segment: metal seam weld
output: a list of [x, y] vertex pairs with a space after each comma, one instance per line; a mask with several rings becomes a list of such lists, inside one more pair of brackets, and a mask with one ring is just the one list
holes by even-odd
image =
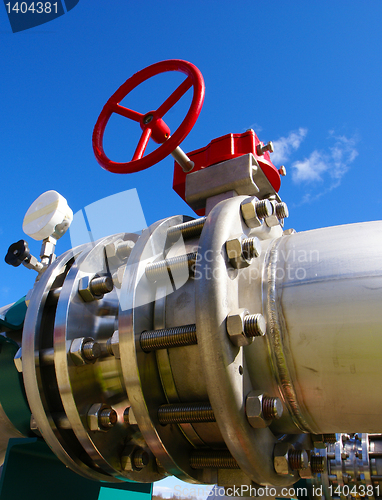
[[304, 431], [313, 432], [302, 414], [297, 400], [297, 396], [292, 383], [283, 348], [283, 332], [287, 332], [284, 318], [277, 293], [276, 284], [276, 276], [279, 252], [278, 248], [281, 242], [281, 237], [272, 246], [267, 256], [267, 262], [265, 262], [267, 285], [267, 311], [269, 328], [271, 345], [271, 349], [274, 371], [286, 405], [291, 415], [294, 422], [300, 430]]

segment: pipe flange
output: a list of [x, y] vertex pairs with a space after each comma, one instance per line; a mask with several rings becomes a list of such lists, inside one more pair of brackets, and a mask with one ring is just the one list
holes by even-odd
[[203, 229], [199, 243], [199, 269], [208, 269], [215, 279], [200, 279], [195, 282], [196, 292], [196, 322], [198, 334], [198, 346], [204, 369], [210, 401], [220, 430], [228, 448], [245, 474], [258, 484], [272, 484], [278, 486], [287, 486], [296, 481], [297, 473], [284, 477], [277, 474], [274, 468], [273, 459], [274, 448], [277, 440], [269, 428], [254, 429], [247, 420], [243, 404], [246, 396], [252, 389], [243, 349], [232, 344], [226, 331], [226, 318], [231, 311], [239, 308], [236, 276], [242, 271], [229, 269], [230, 265], [225, 250], [225, 243], [241, 230], [247, 238], [252, 236], [251, 231], [241, 218], [240, 205], [246, 197], [238, 196], [217, 204], [210, 213]]

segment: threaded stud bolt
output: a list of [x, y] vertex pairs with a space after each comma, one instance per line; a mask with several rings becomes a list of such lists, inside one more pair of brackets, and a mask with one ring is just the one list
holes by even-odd
[[282, 404], [280, 399], [276, 397], [269, 397], [265, 396], [262, 400], [262, 409], [265, 420], [272, 420], [280, 418], [283, 412]]
[[178, 240], [181, 235], [184, 240], [193, 238], [199, 236], [203, 228], [204, 224], [206, 220], [206, 216], [201, 218], [197, 219], [173, 226], [168, 229], [167, 234], [170, 241], [174, 242]]
[[95, 296], [100, 296], [106, 293], [108, 293], [112, 291], [114, 286], [113, 283], [111, 276], [104, 276], [100, 277], [96, 277], [91, 280], [90, 285], [90, 289], [91, 293]]
[[149, 454], [144, 450], [140, 448], [140, 449], [135, 452], [133, 456], [133, 460], [134, 466], [137, 470], [141, 470], [148, 465], [149, 461]]
[[323, 439], [324, 443], [331, 444], [332, 444], [336, 443], [337, 439], [335, 434], [323, 434]]
[[292, 470], [301, 470], [307, 468], [309, 464], [309, 460], [307, 452], [304, 450], [290, 450], [288, 453], [288, 458], [289, 464]]
[[99, 417], [99, 423], [101, 427], [106, 428], [110, 428], [114, 426], [117, 422], [117, 414], [115, 410], [111, 408], [105, 408], [100, 412]]
[[244, 316], [243, 322], [245, 335], [249, 338], [261, 336], [264, 336], [266, 332], [266, 322], [264, 316], [261, 314], [251, 314]]
[[93, 361], [101, 356], [101, 346], [98, 342], [92, 341], [88, 341], [83, 344], [82, 349], [82, 354], [85, 359], [89, 361]]
[[190, 460], [190, 464], [191, 468], [196, 469], [212, 468], [219, 469], [239, 469], [239, 466], [237, 462], [232, 456], [229, 451], [222, 450], [220, 451], [200, 451], [194, 452], [191, 456]]
[[273, 214], [273, 207], [271, 203], [268, 199], [263, 199], [265, 200], [260, 200], [256, 202], [255, 207], [256, 214], [259, 220], [260, 219], [261, 220]]
[[147, 331], [142, 332], [140, 338], [140, 343], [141, 349], [145, 352], [149, 352], [155, 350], [184, 346], [193, 345], [197, 344], [196, 325], [194, 324], [166, 329]]
[[214, 413], [210, 404], [208, 403], [191, 403], [187, 404], [169, 404], [160, 406], [158, 410], [158, 420], [163, 425], [173, 423], [178, 423], [176, 424], [184, 423], [207, 422], [214, 422], [216, 421]]
[[310, 462], [312, 473], [316, 474], [320, 473], [324, 473], [325, 469], [325, 458], [322, 456], [318, 456], [312, 455], [314, 456], [311, 456]]
[[252, 238], [247, 238], [242, 241], [242, 253], [245, 258], [249, 260], [255, 257], [257, 258], [260, 254], [261, 252], [261, 248], [259, 239], [255, 237], [250, 237]]
[[148, 280], [154, 282], [161, 279], [167, 278], [170, 276], [175, 277], [181, 273], [188, 272], [191, 276], [193, 273], [193, 267], [196, 261], [197, 257], [197, 253], [190, 253], [188, 254], [163, 260], [148, 265], [145, 270], [145, 273]]
[[286, 203], [282, 202], [278, 203], [277, 203], [275, 207], [275, 212], [278, 219], [283, 219], [288, 217], [289, 215], [289, 211]]

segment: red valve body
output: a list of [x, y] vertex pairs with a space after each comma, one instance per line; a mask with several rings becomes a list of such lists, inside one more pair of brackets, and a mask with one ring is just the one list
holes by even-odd
[[[281, 182], [279, 173], [277, 169], [270, 160], [269, 152], [267, 151], [261, 156], [257, 154], [257, 147], [260, 142], [257, 136], [252, 129], [241, 134], [230, 134], [214, 139], [206, 146], [186, 154], [195, 164], [192, 173], [210, 166], [245, 154], [252, 153], [275, 191], [279, 191]], [[174, 172], [173, 188], [182, 199], [185, 200], [185, 184], [187, 175], [175, 161]], [[202, 211], [198, 210], [198, 215], [203, 215]]]

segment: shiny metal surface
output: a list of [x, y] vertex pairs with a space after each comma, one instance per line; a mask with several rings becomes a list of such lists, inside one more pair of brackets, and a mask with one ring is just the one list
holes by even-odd
[[[127, 481], [152, 482], [171, 474], [190, 483], [247, 484], [256, 486], [274, 485], [278, 491], [304, 477], [322, 488], [323, 498], [335, 497], [332, 489], [353, 486], [369, 488], [369, 498], [377, 497], [382, 477], [382, 440], [379, 433], [382, 402], [377, 393], [367, 388], [382, 385], [380, 356], [382, 316], [382, 221], [296, 233], [282, 228], [288, 211], [250, 154], [188, 175], [187, 196], [195, 208], [206, 207], [207, 216], [196, 220], [176, 215], [152, 225], [140, 234], [117, 234], [67, 252], [49, 264], [30, 294], [22, 341], [22, 356], [18, 360], [33, 417], [32, 431], [40, 434], [63, 463], [77, 473], [94, 480], [113, 482]], [[8, 435], [12, 432], [0, 412], [0, 423]]]
[[[273, 464], [273, 449], [277, 441], [269, 428], [255, 429], [250, 425], [246, 417], [243, 404], [245, 397], [253, 388], [247, 369], [247, 361], [242, 349], [232, 345], [227, 336], [225, 326], [225, 320], [230, 311], [240, 307], [237, 279], [238, 271], [230, 268], [224, 250], [225, 242], [239, 231], [247, 237], [252, 236], [248, 227], [244, 224], [240, 214], [240, 205], [244, 198], [239, 196], [218, 204], [210, 213], [201, 234], [199, 254], [201, 255], [200, 266], [213, 271], [215, 280], [202, 279], [196, 281], [196, 323], [198, 334], [198, 347], [204, 367], [210, 401], [219, 427], [227, 446], [243, 471], [254, 481], [259, 484], [289, 485], [295, 481], [294, 477], [287, 478], [279, 475], [275, 472]], [[206, 260], [212, 252], [212, 262]], [[255, 342], [260, 342], [265, 339], [259, 338]]]
[[[160, 380], [155, 352], [144, 353], [139, 347], [139, 339], [142, 331], [154, 329], [153, 322], [153, 299], [158, 297], [156, 293], [156, 284], [151, 282], [147, 279], [145, 271], [147, 264], [154, 258], [162, 256], [166, 247], [167, 231], [169, 227], [183, 222], [182, 217], [173, 217], [162, 222], [156, 223], [142, 233], [130, 256], [131, 262], [126, 269], [121, 290], [124, 295], [124, 301], [119, 316], [120, 348], [123, 375], [125, 384], [129, 389], [129, 397], [140, 430], [146, 442], [162, 466], [170, 473], [181, 479], [199, 483], [203, 475], [191, 469], [187, 456], [190, 445], [181, 432], [177, 427], [159, 425], [157, 414], [158, 407], [167, 402]], [[183, 285], [189, 278], [188, 271], [182, 276], [178, 277]], [[160, 283], [163, 288], [167, 281], [170, 286], [170, 279], [164, 276]], [[129, 361], [124, 363], [124, 359]]]
[[[90, 464], [85, 463], [79, 458], [83, 450], [75, 437], [71, 435], [71, 431], [59, 429], [53, 419], [53, 412], [45, 394], [46, 376], [50, 379], [52, 384], [55, 380], [55, 376], [51, 366], [40, 366], [39, 359], [39, 350], [43, 348], [49, 348], [53, 346], [52, 327], [54, 321], [55, 307], [46, 305], [46, 301], [49, 291], [56, 286], [61, 286], [66, 273], [77, 255], [87, 248], [85, 246], [66, 252], [50, 266], [49, 271], [44, 273], [35, 287], [31, 296], [24, 324], [23, 335], [23, 378], [29, 405], [38, 428], [42, 436], [59, 459], [71, 469], [90, 479], [106, 479], [105, 475], [93, 469]], [[61, 401], [57, 400], [57, 406], [59, 408]]]
[[[191, 172], [186, 179], [186, 201], [194, 210], [203, 209], [206, 205], [206, 200], [217, 195], [231, 191], [235, 191], [238, 195], [255, 196], [259, 198], [266, 198], [270, 195], [275, 195], [275, 191], [271, 185], [252, 154], [246, 154], [241, 156], [209, 167], [196, 172]], [[277, 200], [280, 201], [279, 197], [276, 193]]]
[[360, 428], [366, 432], [378, 432], [381, 426], [382, 400], [365, 387], [382, 386], [382, 374], [379, 354], [382, 349], [382, 338], [380, 334], [382, 321], [382, 256], [380, 250], [382, 243], [382, 222], [371, 222], [321, 229], [284, 236], [274, 244], [267, 257], [267, 304], [275, 366], [280, 388], [291, 412], [300, 428], [314, 433], [353, 432]]
[[[54, 334], [56, 375], [63, 406], [77, 438], [93, 463], [106, 473], [120, 480], [124, 478], [133, 479], [137, 474], [122, 470], [120, 454], [125, 443], [131, 439], [137, 439], [129, 427], [124, 424], [123, 412], [130, 405], [122, 379], [120, 363], [114, 356], [106, 356], [79, 366], [67, 355], [67, 347], [79, 334], [79, 324], [101, 345], [106, 346], [106, 342], [114, 334], [115, 318], [110, 322], [105, 314], [101, 316], [96, 312], [100, 304], [97, 300], [85, 303], [78, 292], [78, 283], [86, 272], [99, 273], [105, 272], [106, 265], [104, 247], [114, 239], [118, 239], [121, 235], [101, 239], [90, 251], [76, 261], [76, 265], [72, 267], [64, 283], [57, 308], [56, 321]], [[105, 432], [89, 432], [89, 407], [98, 402], [103, 404], [112, 403], [112, 409], [118, 416], [117, 424], [107, 428], [103, 426]], [[118, 303], [118, 297], [115, 290], [107, 294], [108, 302]], [[128, 235], [129, 239], [136, 239], [136, 235]], [[147, 476], [150, 481], [149, 466]], [[151, 454], [152, 465], [154, 460]]]
[[355, 497], [366, 497], [373, 500], [381, 497], [381, 483], [382, 479], [378, 473], [380, 469], [382, 456], [380, 452], [374, 453], [375, 448], [380, 449], [379, 443], [382, 435], [370, 435], [363, 433], [353, 434], [336, 434], [337, 441], [332, 444], [328, 444], [327, 449], [317, 450], [317, 456], [325, 460], [325, 470], [313, 479], [313, 491], [319, 491], [322, 485], [322, 495], [313, 495], [317, 498], [329, 499], [334, 497], [349, 500]]

